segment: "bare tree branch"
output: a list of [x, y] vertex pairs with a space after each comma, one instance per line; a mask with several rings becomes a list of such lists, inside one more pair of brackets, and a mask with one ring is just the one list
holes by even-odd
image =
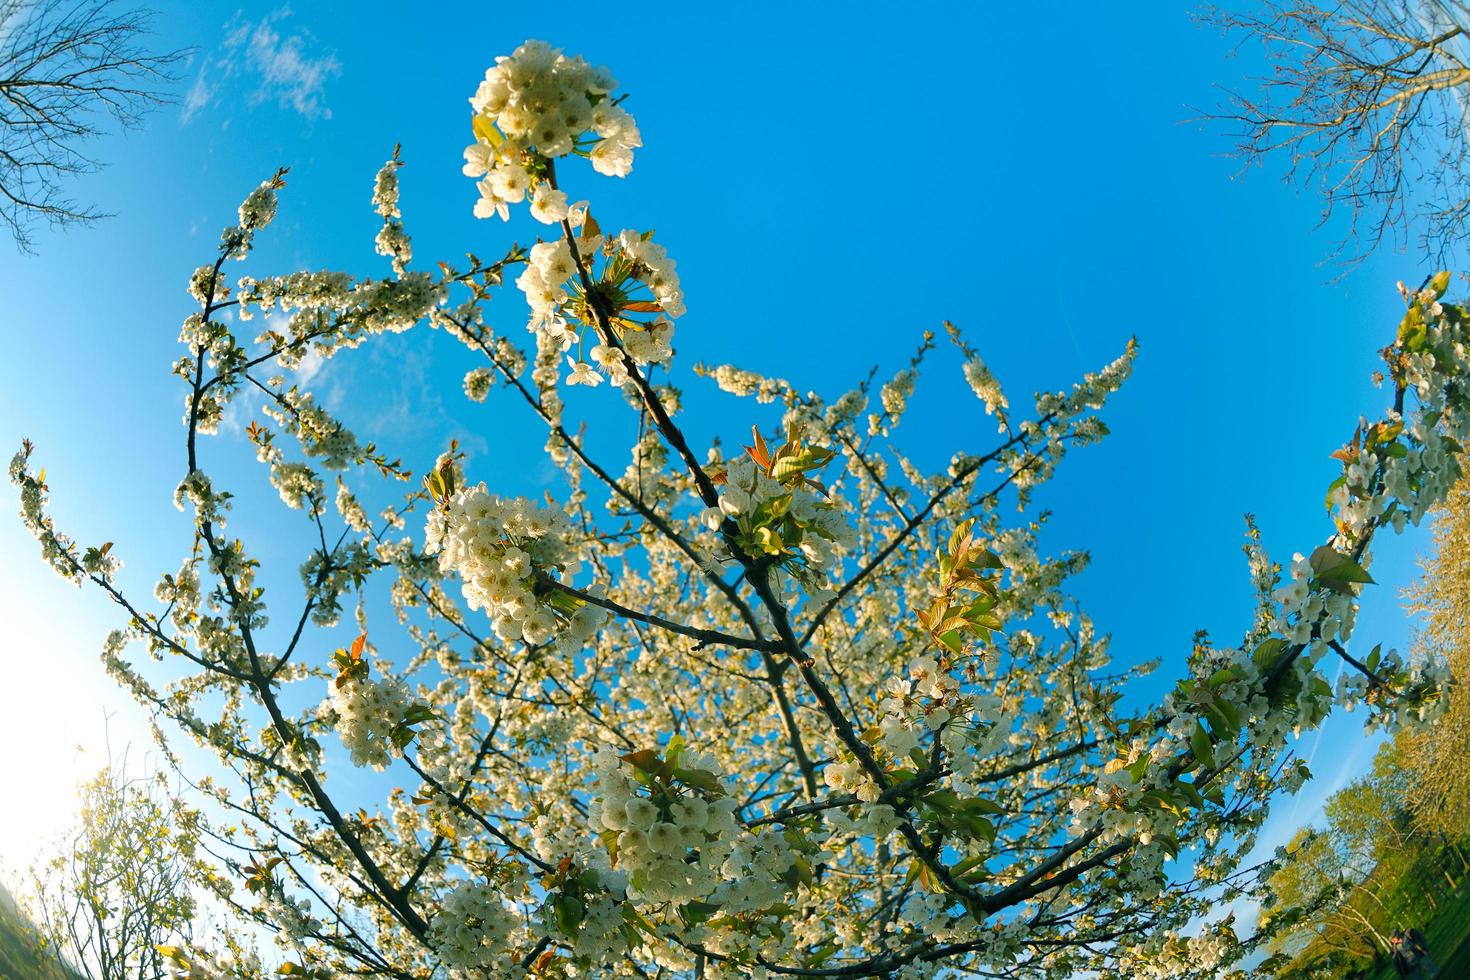
[[1470, 6], [1459, 0], [1268, 0], [1256, 14], [1209, 10], [1208, 19], [1259, 47], [1271, 64], [1271, 74], [1254, 79], [1255, 92], [1232, 92], [1213, 116], [1237, 125], [1237, 155], [1248, 164], [1279, 156], [1287, 161], [1286, 180], [1315, 187], [1323, 200], [1322, 221], [1346, 211], [1349, 224], [1334, 253], [1354, 265], [1386, 239], [1403, 244], [1413, 227], [1426, 254], [1439, 260], [1468, 234], [1463, 219], [1470, 205], [1470, 145], [1466, 139], [1467, 111], [1470, 107]]
[[125, 130], [137, 128], [149, 110], [169, 100], [163, 87], [174, 78], [170, 69], [188, 52], [150, 53], [144, 43], [151, 30], [152, 14], [141, 10], [120, 10], [113, 0], [0, 0], [0, 224], [24, 252], [33, 249], [33, 228], [42, 221], [54, 227], [91, 223], [106, 214], [68, 195], [71, 179], [101, 169], [92, 144], [113, 125]]

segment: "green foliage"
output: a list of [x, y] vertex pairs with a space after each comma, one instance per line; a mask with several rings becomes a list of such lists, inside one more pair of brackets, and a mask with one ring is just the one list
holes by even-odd
[[1002, 565], [998, 557], [979, 542], [973, 534], [974, 520], [969, 518], [956, 526], [950, 536], [947, 548], [937, 552], [936, 561], [940, 581], [939, 589], [929, 607], [918, 611], [917, 616], [932, 642], [946, 656], [957, 656], [965, 653], [966, 641], [983, 643], [1003, 625], [994, 610], [999, 600], [999, 590], [995, 580]]
[[[1267, 902], [1262, 911], [1261, 928], [1275, 935], [1270, 948], [1276, 953], [1268, 970], [1278, 976], [1339, 977], [1370, 967], [1388, 955], [1387, 937], [1396, 929], [1421, 926], [1442, 914], [1470, 916], [1470, 866], [1465, 857], [1470, 837], [1448, 840], [1418, 832], [1405, 806], [1405, 788], [1411, 776], [1405, 767], [1401, 739], [1383, 745], [1371, 772], [1335, 793], [1326, 803], [1327, 828], [1301, 830], [1278, 857], [1278, 868], [1269, 878]], [[1430, 943], [1441, 961], [1461, 942], [1463, 931]]]
[[189, 936], [197, 912], [193, 886], [209, 876], [197, 853], [198, 815], [167, 792], [159, 776], [129, 779], [122, 769], [107, 768], [81, 787], [81, 806], [75, 826], [66, 831], [52, 857], [32, 871], [35, 897], [34, 918], [48, 954], [75, 967], [91, 980], [162, 976], [164, 957], [159, 945]]
[[0, 886], [0, 978], [36, 980], [80, 980], [80, 975], [57, 960], [44, 949], [44, 941], [32, 923], [27, 920], [8, 893]]

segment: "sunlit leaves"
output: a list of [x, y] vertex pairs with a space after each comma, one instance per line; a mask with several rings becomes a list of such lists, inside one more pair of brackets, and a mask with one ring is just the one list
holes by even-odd
[[1000, 596], [995, 574], [1002, 566], [1000, 560], [972, 535], [972, 519], [960, 523], [951, 534], [947, 548], [935, 555], [941, 586], [927, 609], [918, 609], [917, 618], [933, 643], [948, 655], [963, 655], [967, 641], [983, 643], [1003, 624], [994, 611]]
[[788, 486], [807, 485], [825, 495], [826, 489], [822, 483], [809, 475], [823, 469], [836, 455], [835, 450], [807, 445], [803, 443], [801, 431], [794, 421], [788, 429], [785, 441], [773, 448], [766, 441], [757, 427], [753, 427], [753, 445], [744, 447], [748, 456], [767, 477]]

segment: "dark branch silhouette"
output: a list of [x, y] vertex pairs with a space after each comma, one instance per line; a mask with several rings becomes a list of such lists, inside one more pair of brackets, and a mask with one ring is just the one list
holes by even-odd
[[152, 22], [147, 11], [121, 10], [110, 0], [55, 2], [43, 0], [0, 0], [0, 224], [25, 252], [33, 248], [33, 230], [39, 222], [55, 226], [90, 223], [106, 215], [69, 195], [73, 178], [100, 169], [93, 143], [111, 127], [135, 129], [149, 110], [168, 100], [164, 86], [173, 79], [170, 68], [188, 52], [150, 53], [145, 44]]
[[1255, 91], [1232, 93], [1214, 115], [1237, 125], [1238, 153], [1248, 164], [1279, 156], [1287, 163], [1287, 180], [1314, 186], [1323, 198], [1323, 221], [1344, 210], [1350, 221], [1335, 253], [1353, 263], [1387, 239], [1402, 245], [1414, 233], [1427, 254], [1438, 261], [1470, 232], [1470, 144], [1465, 140], [1470, 80], [1470, 4], [1455, 0], [1269, 0], [1251, 14], [1209, 10], [1208, 19], [1260, 47], [1270, 63], [1270, 74], [1256, 79]]

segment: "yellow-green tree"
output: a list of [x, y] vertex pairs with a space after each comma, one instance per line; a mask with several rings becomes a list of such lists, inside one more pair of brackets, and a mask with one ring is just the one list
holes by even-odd
[[1426, 831], [1459, 838], [1470, 825], [1470, 772], [1463, 761], [1470, 756], [1470, 630], [1470, 482], [1461, 482], [1453, 489], [1434, 525], [1434, 551], [1422, 561], [1423, 577], [1409, 593], [1410, 609], [1420, 615], [1423, 622], [1416, 639], [1416, 656], [1447, 661], [1454, 684], [1449, 693], [1447, 710], [1435, 725], [1416, 732], [1404, 731], [1402, 757], [1412, 773], [1408, 794], [1409, 805], [1417, 823]]
[[191, 886], [197, 870], [197, 815], [168, 792], [160, 776], [129, 777], [123, 767], [107, 767], [81, 787], [81, 807], [75, 825], [64, 832], [53, 855], [32, 869], [34, 892], [32, 913], [46, 953], [92, 980], [152, 980], [165, 976], [168, 962], [158, 946], [188, 938], [196, 908]]

